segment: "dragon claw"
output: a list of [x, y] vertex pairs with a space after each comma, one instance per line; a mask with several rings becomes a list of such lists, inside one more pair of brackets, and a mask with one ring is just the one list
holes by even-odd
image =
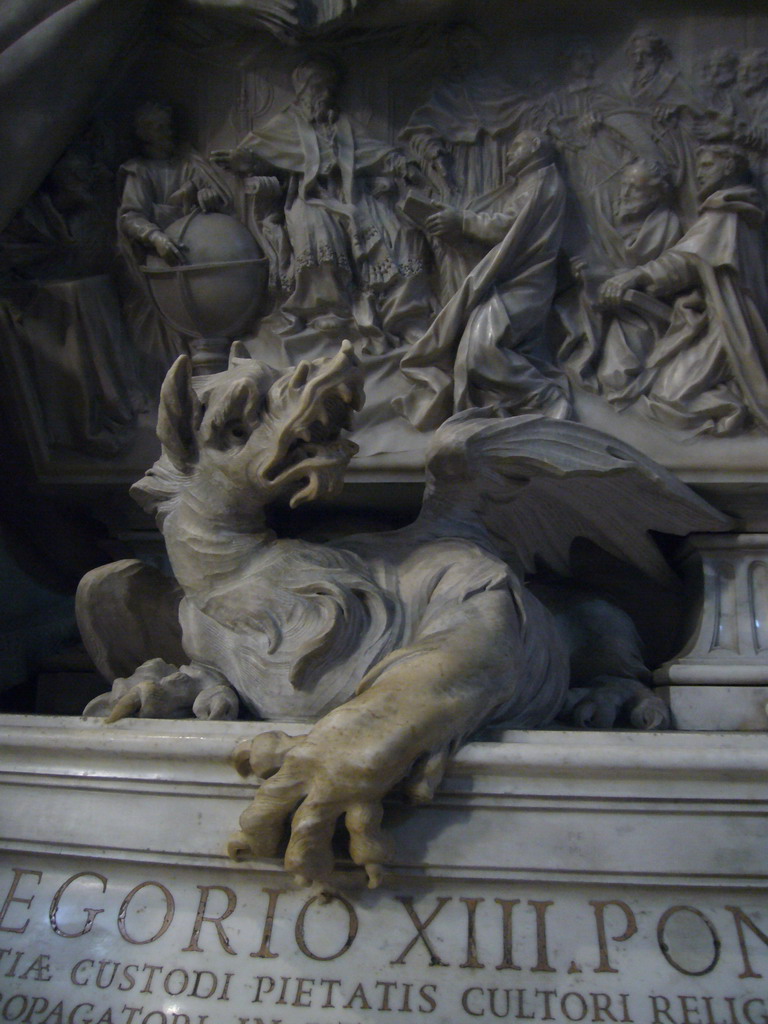
[[128, 717], [133, 716], [142, 707], [142, 697], [139, 687], [135, 687], [119, 699], [105, 720], [105, 724], [109, 725]]
[[240, 831], [232, 834], [227, 843], [227, 854], [230, 859], [237, 861], [248, 859], [254, 856], [250, 841], [244, 832]]
[[366, 875], [368, 880], [367, 887], [372, 890], [380, 887], [384, 879], [385, 875], [383, 865], [376, 863], [364, 864]]
[[280, 731], [274, 730], [260, 734], [251, 740], [245, 740], [238, 744], [233, 754], [233, 761], [236, 769], [241, 776], [246, 777], [253, 775], [262, 779], [268, 778], [281, 768], [287, 754], [300, 741], [302, 737], [292, 737]]
[[240, 776], [247, 779], [252, 773], [250, 757], [251, 747], [251, 741], [245, 740], [239, 743], [233, 753], [232, 758], [234, 766]]
[[630, 723], [635, 728], [645, 730], [664, 730], [669, 728], [671, 723], [671, 717], [669, 708], [664, 701], [654, 695], [650, 695], [640, 699], [630, 710]]

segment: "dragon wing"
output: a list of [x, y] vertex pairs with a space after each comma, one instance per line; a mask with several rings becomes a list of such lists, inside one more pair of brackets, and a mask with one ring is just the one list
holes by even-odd
[[732, 522], [661, 466], [630, 446], [587, 426], [530, 415], [500, 419], [485, 411], [472, 411], [452, 417], [435, 432], [427, 457], [427, 486], [419, 525], [433, 533], [455, 533], [458, 522], [468, 536], [489, 535], [500, 554], [520, 575], [535, 571], [538, 559], [565, 576], [570, 573], [570, 549], [575, 538], [587, 538], [613, 555], [667, 584], [672, 573], [649, 531], [685, 535], [693, 531], [726, 531]]

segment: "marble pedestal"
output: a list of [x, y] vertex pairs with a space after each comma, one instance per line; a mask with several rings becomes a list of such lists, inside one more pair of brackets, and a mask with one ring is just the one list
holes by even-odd
[[671, 706], [678, 729], [768, 730], [768, 533], [695, 535], [688, 539], [687, 561], [692, 575], [701, 574], [702, 598], [689, 641], [682, 652], [655, 672], [655, 679]]
[[343, 864], [330, 894], [295, 888], [276, 861], [232, 865], [222, 847], [252, 789], [227, 763], [235, 741], [261, 728], [258, 724], [124, 722], [114, 727], [68, 718], [7, 718], [1, 719], [0, 1020], [78, 1024], [371, 1024], [388, 1020], [464, 1024], [481, 1019], [619, 1024], [764, 1024], [768, 1010], [768, 818], [768, 751], [761, 735], [511, 732], [461, 750], [432, 806], [415, 809], [392, 803], [387, 816], [399, 853], [383, 889], [370, 893], [357, 869]]

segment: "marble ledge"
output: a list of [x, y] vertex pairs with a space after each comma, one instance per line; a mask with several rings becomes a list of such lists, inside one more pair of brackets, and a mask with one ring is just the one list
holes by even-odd
[[[397, 858], [389, 873], [396, 879], [462, 878], [563, 880], [659, 886], [685, 884], [768, 888], [768, 746], [760, 734], [668, 733], [593, 733], [553, 731], [499, 731], [492, 740], [468, 744], [458, 753], [432, 805], [415, 808], [390, 800], [384, 821], [396, 839]], [[254, 789], [253, 783], [239, 778], [229, 762], [235, 742], [276, 724], [130, 721], [109, 728], [92, 719], [2, 716], [0, 720], [0, 846], [6, 850], [83, 861], [103, 857], [114, 861], [197, 866], [212, 870], [282, 872], [279, 860], [232, 865], [224, 856], [224, 845]], [[341, 866], [345, 884], [362, 884], [354, 867]], [[307, 727], [293, 723], [283, 728], [296, 734]]]
[[[0, 775], [15, 769], [49, 775], [120, 778], [142, 776], [149, 779], [173, 777], [202, 783], [216, 782], [241, 788], [253, 785], [234, 774], [230, 758], [236, 744], [267, 730], [279, 730], [294, 736], [309, 731], [308, 723], [282, 722], [127, 719], [109, 726], [97, 719], [63, 716], [1, 714], [0, 719]], [[634, 777], [642, 780], [664, 776], [690, 784], [721, 779], [743, 784], [768, 781], [768, 743], [757, 733], [593, 731], [555, 729], [512, 730], [486, 729], [484, 740], [467, 743], [451, 761], [444, 790], [450, 780], [486, 776], [514, 776], [523, 772], [550, 780], [554, 788], [559, 780], [600, 776], [601, 787], [611, 782], [602, 774], [608, 769], [624, 782]]]

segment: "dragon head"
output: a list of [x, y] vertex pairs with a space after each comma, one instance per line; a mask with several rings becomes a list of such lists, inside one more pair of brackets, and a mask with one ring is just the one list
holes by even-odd
[[340, 490], [347, 465], [358, 447], [342, 434], [364, 402], [362, 376], [350, 342], [344, 341], [335, 356], [303, 362], [283, 373], [252, 358], [235, 342], [227, 371], [205, 377], [192, 378], [189, 358], [180, 356], [168, 372], [161, 391], [157, 431], [164, 453], [150, 471], [132, 488], [132, 495], [145, 509], [163, 514], [163, 505], [189, 487], [216, 510], [248, 516], [278, 499], [287, 499], [292, 508], [306, 501], [332, 497]]

